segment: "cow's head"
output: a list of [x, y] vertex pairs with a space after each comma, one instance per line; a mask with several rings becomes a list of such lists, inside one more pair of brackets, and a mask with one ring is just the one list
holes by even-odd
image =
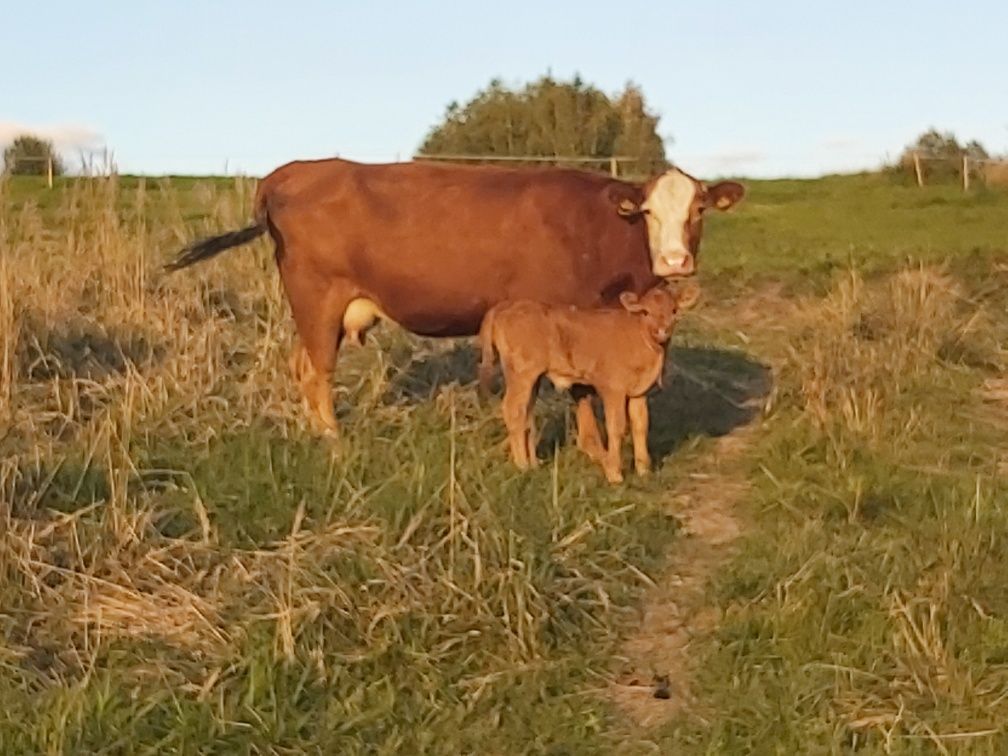
[[701, 237], [704, 211], [713, 208], [724, 211], [735, 205], [744, 195], [744, 187], [737, 182], [723, 181], [709, 186], [677, 168], [672, 168], [644, 185], [642, 203], [635, 207], [625, 202], [620, 204], [618, 213], [628, 216], [643, 214], [646, 220], [653, 273], [657, 276], [664, 278], [689, 276], [695, 272]]
[[641, 315], [650, 336], [659, 344], [665, 344], [670, 338], [672, 331], [682, 312], [693, 307], [699, 299], [700, 288], [691, 280], [683, 287], [677, 290], [661, 285], [655, 287], [639, 297], [632, 292], [623, 292], [620, 296], [620, 302], [627, 311]]

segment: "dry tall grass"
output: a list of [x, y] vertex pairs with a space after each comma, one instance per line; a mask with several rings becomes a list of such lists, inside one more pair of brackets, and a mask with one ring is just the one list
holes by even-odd
[[[244, 273], [242, 287], [228, 288], [222, 283], [249, 259], [204, 278], [165, 279], [156, 272], [161, 251], [189, 233], [166, 181], [149, 188], [143, 180], [129, 196], [122, 196], [114, 178], [77, 181], [48, 216], [30, 201], [0, 226], [0, 391], [9, 428], [2, 479], [4, 527], [1, 578], [6, 597], [30, 612], [17, 656], [52, 648], [61, 662], [50, 667], [57, 676], [90, 666], [88, 660], [109, 638], [153, 636], [210, 661], [241, 637], [242, 627], [224, 626], [226, 584], [235, 583], [238, 568], [247, 581], [275, 573], [276, 553], [214, 557], [214, 529], [197, 495], [191, 503], [203, 528], [200, 540], [156, 538], [156, 523], [163, 515], [159, 489], [186, 473], [144, 469], [135, 433], [176, 436], [197, 447], [205, 437], [251, 421], [266, 410], [284, 417], [292, 400], [279, 371], [286, 330], [284, 309], [273, 276]], [[79, 487], [92, 470], [102, 470], [109, 491], [91, 506], [60, 514], [46, 508], [48, 488], [79, 451]], [[216, 223], [235, 223], [244, 211], [252, 186], [241, 180], [226, 192], [205, 191]], [[222, 402], [221, 385], [236, 378], [225, 367], [247, 353], [260, 362]], [[228, 328], [237, 311], [248, 313], [260, 312], [255, 329]], [[153, 229], [147, 215], [151, 193], [170, 215]], [[301, 550], [277, 546], [294, 569]], [[273, 609], [289, 626], [292, 612]]]
[[892, 444], [892, 426], [883, 422], [887, 407], [894, 410], [892, 420], [910, 431], [898, 399], [939, 360], [984, 361], [998, 368], [1003, 362], [990, 314], [967, 299], [962, 284], [942, 269], [919, 267], [898, 272], [880, 285], [867, 286], [858, 274], [853, 272], [842, 279], [826, 299], [806, 302], [795, 315], [800, 337], [791, 346], [789, 367], [800, 376], [805, 407], [822, 427], [841, 427]]
[[982, 170], [982, 178], [985, 184], [989, 186], [1000, 187], [1008, 187], [1008, 159], [995, 162], [989, 162], [984, 164]]
[[[215, 732], [300, 747], [324, 741], [342, 750], [376, 738], [388, 749], [414, 748], [438, 731], [447, 750], [468, 748], [467, 717], [485, 723], [525, 715], [507, 692], [518, 677], [546, 684], [591, 643], [604, 642], [629, 615], [628, 600], [648, 583], [643, 572], [675, 524], [659, 516], [659, 498], [638, 493], [617, 502], [589, 480], [565, 472], [575, 458], [559, 458], [538, 477], [520, 476], [500, 459], [485, 460], [489, 440], [502, 433], [492, 412], [479, 406], [474, 392], [423, 374], [424, 360], [443, 366], [457, 362], [449, 345], [426, 346], [386, 333], [383, 351], [347, 350], [336, 391], [341, 412], [350, 412], [341, 449], [309, 434], [285, 367], [292, 331], [269, 248], [257, 244], [192, 273], [163, 276], [159, 264], [188, 238], [243, 223], [254, 185], [247, 181], [197, 184], [190, 199], [210, 213], [194, 225], [171, 183], [140, 180], [127, 191], [114, 178], [76, 180], [53, 206], [29, 201], [0, 217], [0, 405], [7, 430], [0, 441], [0, 622], [6, 642], [0, 655], [0, 684], [22, 698], [33, 691], [48, 703], [31, 712], [12, 706], [0, 718], [0, 736], [20, 733], [9, 748], [61, 750], [90, 747], [110, 713], [93, 709], [106, 696], [131, 702], [131, 738], [177, 744]], [[270, 730], [263, 722], [265, 698], [289, 695]], [[565, 713], [562, 697], [543, 709], [531, 690], [526, 706]], [[304, 718], [306, 684], [316, 710], [331, 712]], [[651, 544], [628, 535], [649, 528]], [[411, 727], [415, 717], [427, 718], [428, 729]], [[435, 402], [409, 398], [426, 391]]]

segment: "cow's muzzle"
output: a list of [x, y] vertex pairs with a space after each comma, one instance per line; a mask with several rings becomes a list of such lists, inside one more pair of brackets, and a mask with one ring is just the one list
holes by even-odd
[[673, 256], [669, 256], [663, 255], [656, 259], [653, 266], [653, 271], [657, 276], [665, 278], [674, 278], [691, 276], [696, 272], [695, 257], [690, 253], [684, 253]]

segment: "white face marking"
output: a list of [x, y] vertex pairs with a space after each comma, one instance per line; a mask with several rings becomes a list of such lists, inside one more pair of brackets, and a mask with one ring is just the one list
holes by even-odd
[[655, 182], [641, 207], [648, 211], [646, 215], [653, 272], [661, 277], [692, 273], [693, 262], [686, 237], [685, 229], [690, 209], [697, 191], [696, 183], [677, 169], [673, 168], [660, 176]]

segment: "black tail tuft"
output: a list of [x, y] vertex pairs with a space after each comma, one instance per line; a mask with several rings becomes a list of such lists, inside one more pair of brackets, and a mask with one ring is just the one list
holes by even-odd
[[212, 237], [190, 244], [182, 250], [176, 260], [165, 265], [166, 271], [170, 272], [178, 270], [212, 258], [228, 249], [248, 243], [266, 232], [267, 228], [266, 223], [258, 223], [246, 228]]

